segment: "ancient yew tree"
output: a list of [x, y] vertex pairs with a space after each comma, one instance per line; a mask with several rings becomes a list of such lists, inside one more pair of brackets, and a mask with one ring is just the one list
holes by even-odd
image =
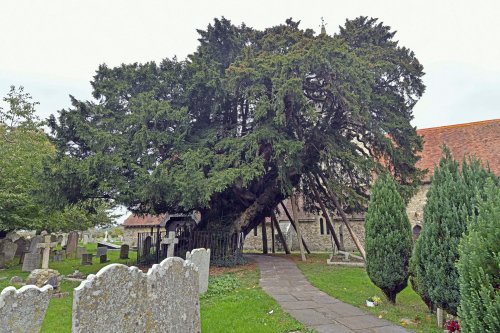
[[260, 31], [243, 25], [236, 26], [226, 19], [217, 19], [205, 30], [199, 30], [199, 47], [184, 60], [166, 59], [159, 63], [127, 64], [114, 68], [100, 66], [92, 82], [94, 101], [72, 100], [72, 107], [61, 111], [49, 121], [63, 167], [54, 178], [54, 186], [66, 193], [65, 202], [71, 203], [82, 199], [105, 198], [125, 205], [134, 212], [143, 213], [181, 212], [196, 209], [202, 213], [200, 228], [225, 227], [232, 230], [248, 232], [297, 188], [307, 195], [307, 207], [313, 207], [312, 186], [316, 186], [329, 209], [358, 210], [366, 206], [367, 190], [373, 172], [380, 168], [388, 168], [407, 195], [418, 182], [419, 174], [415, 167], [416, 152], [421, 149], [421, 142], [410, 122], [414, 105], [424, 91], [422, 67], [411, 50], [398, 45], [390, 28], [372, 19], [361, 17], [347, 22], [334, 37], [300, 29], [299, 24], [290, 19], [284, 24]]

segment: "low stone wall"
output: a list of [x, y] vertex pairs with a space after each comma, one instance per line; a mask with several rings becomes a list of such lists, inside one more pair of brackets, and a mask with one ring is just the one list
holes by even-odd
[[[140, 233], [147, 233], [151, 232], [151, 227], [146, 227], [142, 228], [134, 227], [133, 228], [129, 227], [124, 227], [123, 230], [124, 234], [123, 235], [123, 243], [128, 245], [132, 247], [137, 247], [138, 235]], [[153, 230], [154, 233], [156, 233], [156, 226]]]

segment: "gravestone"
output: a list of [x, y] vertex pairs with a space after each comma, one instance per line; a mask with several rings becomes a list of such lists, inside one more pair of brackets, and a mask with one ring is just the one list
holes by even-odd
[[91, 265], [93, 264], [92, 260], [93, 254], [83, 253], [81, 256], [81, 265]]
[[100, 257], [102, 255], [107, 255], [108, 249], [107, 247], [97, 247], [96, 257]]
[[0, 332], [39, 332], [49, 304], [50, 298], [49, 290], [53, 287], [47, 286], [41, 288], [31, 285], [27, 285], [18, 290], [14, 287], [6, 287], [0, 294]]
[[44, 240], [43, 236], [39, 235], [35, 235], [31, 240], [29, 248], [29, 252], [32, 253], [38, 252], [39, 253], [41, 252], [39, 248], [38, 249], [38, 244]]
[[104, 254], [100, 256], [99, 257], [101, 265], [102, 263], [106, 263], [108, 262], [107, 255], [108, 254]]
[[0, 240], [0, 267], [4, 267], [5, 263], [10, 261], [14, 259], [18, 245], [7, 238], [3, 238], [5, 239]]
[[89, 236], [88, 234], [84, 234], [83, 237], [83, 244], [85, 245], [89, 243]]
[[72, 257], [73, 257], [75, 252], [76, 252], [78, 241], [78, 233], [76, 232], [70, 232], [68, 236], [67, 244], [66, 246], [66, 250], [67, 256]]
[[108, 242], [109, 241], [108, 238], [108, 231], [105, 231], [105, 236], [103, 240], [104, 242]]
[[165, 244], [168, 246], [167, 251], [167, 257], [173, 257], [174, 255], [174, 253], [175, 245], [178, 244], [179, 240], [176, 236], [175, 232], [171, 231], [170, 230], [168, 237], [168, 238], [162, 240], [161, 243], [162, 245]]
[[51, 242], [52, 237], [50, 235], [46, 235], [45, 238], [45, 242], [43, 243], [39, 243], [36, 247], [43, 249], [42, 262], [42, 269], [48, 269], [49, 267], [49, 260], [51, 249], [52, 248], [56, 246], [58, 244], [55, 242]]
[[19, 237], [15, 242], [17, 245], [17, 249], [15, 255], [20, 257], [21, 256], [25, 253], [29, 251], [30, 243], [26, 238], [22, 237]]
[[26, 272], [30, 272], [40, 267], [40, 263], [41, 257], [40, 253], [35, 253], [29, 252], [24, 254], [23, 264], [22, 267], [22, 271]]
[[56, 270], [52, 269], [34, 269], [29, 275], [26, 280], [26, 285], [35, 285], [38, 287], [42, 287], [48, 284], [52, 285], [56, 289], [58, 288], [61, 277], [60, 273]]
[[53, 260], [56, 262], [58, 262], [62, 261], [62, 252], [64, 251], [55, 251], [54, 254]]
[[65, 234], [60, 235], [61, 241], [60, 239], [60, 243], [62, 247], [66, 247], [68, 242], [68, 234], [65, 233]]
[[126, 244], [122, 244], [120, 248], [120, 252], [119, 259], [129, 259], [128, 254], [129, 256], [129, 245]]
[[151, 248], [152, 244], [152, 240], [151, 236], [148, 236], [144, 239], [143, 244], [143, 256], [147, 257], [150, 253]]
[[191, 262], [198, 268], [199, 278], [199, 293], [201, 294], [205, 293], [208, 289], [209, 272], [210, 264], [210, 249], [199, 248], [186, 253], [186, 260]]
[[129, 267], [119, 264], [112, 264], [104, 267], [95, 275], [89, 275], [74, 291], [72, 333], [97, 332], [122, 332], [126, 333], [145, 332], [200, 332], [200, 326], [198, 272], [195, 265], [180, 258], [167, 258], [161, 263], [152, 267], [146, 274], [135, 267]]
[[76, 252], [76, 258], [81, 259], [83, 254], [87, 254], [87, 249], [84, 247], [77, 247]]

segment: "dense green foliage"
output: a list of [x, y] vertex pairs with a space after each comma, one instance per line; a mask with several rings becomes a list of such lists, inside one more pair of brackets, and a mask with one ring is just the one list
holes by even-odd
[[92, 82], [94, 101], [72, 100], [72, 106], [48, 120], [59, 152], [60, 169], [52, 172], [54, 192], [65, 193], [64, 203], [73, 203], [94, 198], [105, 198], [125, 205], [134, 212], [145, 213], [181, 212], [195, 209], [201, 212], [201, 228], [218, 223], [233, 229], [248, 232], [297, 187], [303, 186], [303, 193], [311, 193], [304, 175], [322, 176], [337, 195], [342, 206], [352, 210], [363, 209], [372, 172], [374, 168], [388, 167], [406, 196], [418, 184], [419, 172], [414, 166], [422, 141], [410, 123], [413, 107], [424, 91], [422, 67], [412, 51], [398, 45], [390, 28], [375, 20], [362, 17], [347, 22], [338, 34], [331, 36], [300, 29], [298, 23], [288, 19], [285, 24], [261, 30], [235, 25], [225, 18], [217, 19], [205, 30], [199, 30], [199, 47], [186, 60], [166, 59], [160, 63], [128, 64], [113, 68], [101, 65]]
[[413, 285], [422, 298], [431, 308], [436, 306], [444, 309], [451, 314], [456, 314], [460, 298], [456, 263], [459, 258], [458, 249], [458, 243], [467, 229], [467, 221], [474, 221], [478, 212], [478, 201], [484, 194], [484, 188], [487, 177], [492, 177], [497, 184], [499, 180], [492, 174], [481, 166], [480, 162], [475, 159], [463, 159], [461, 170], [459, 164], [454, 160], [449, 150], [445, 148], [444, 154], [431, 179], [431, 187], [427, 195], [427, 202], [424, 208], [424, 228], [416, 244], [412, 258], [412, 272], [414, 276]]
[[461, 241], [459, 247], [460, 258], [458, 264], [460, 295], [460, 304], [458, 312], [460, 318], [461, 332], [486, 332], [491, 333], [500, 332], [500, 187], [490, 179], [485, 191], [486, 199], [480, 203], [477, 222], [470, 225], [468, 233]]
[[[53, 209], [47, 202], [49, 198], [44, 194], [44, 189], [49, 187], [51, 179], [46, 179], [43, 175], [42, 170], [49, 167], [49, 161], [54, 159], [56, 155], [56, 149], [42, 129], [42, 124], [35, 115], [35, 108], [38, 103], [32, 102], [32, 98], [22, 87], [16, 88], [12, 86], [8, 94], [3, 100], [7, 106], [6, 109], [0, 108], [0, 230], [26, 229], [45, 230], [49, 231], [64, 230], [85, 229], [95, 225], [112, 223], [110, 217], [106, 210], [107, 206], [102, 203], [96, 205], [92, 213], [78, 206], [69, 206]], [[52, 196], [56, 198], [62, 194], [54, 192]]]
[[408, 268], [413, 245], [410, 222], [406, 214], [405, 204], [398, 191], [394, 181], [390, 175], [384, 174], [378, 178], [372, 189], [370, 201], [365, 221], [366, 266], [368, 275], [374, 284], [382, 290], [391, 303], [395, 303], [397, 294], [406, 287], [409, 275]]

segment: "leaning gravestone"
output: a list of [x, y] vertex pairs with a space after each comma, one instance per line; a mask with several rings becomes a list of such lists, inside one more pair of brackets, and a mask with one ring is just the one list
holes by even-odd
[[195, 249], [191, 252], [188, 251], [186, 254], [186, 259], [194, 264], [198, 268], [199, 278], [199, 290], [200, 294], [205, 293], [208, 289], [208, 283], [210, 263], [210, 249], [199, 248]]
[[31, 253], [37, 253], [35, 252], [41, 253], [41, 251], [38, 247], [38, 244], [43, 241], [44, 237], [40, 235], [39, 235], [32, 237], [29, 249], [30, 254]]
[[49, 291], [53, 288], [50, 286], [46, 286], [41, 289], [32, 285], [27, 285], [18, 290], [14, 287], [6, 287], [0, 294], [0, 332], [39, 332], [47, 309], [49, 304], [50, 298]]
[[120, 252], [119, 259], [129, 259], [128, 254], [129, 256], [129, 245], [125, 244], [122, 244], [120, 248]]
[[19, 237], [15, 242], [17, 245], [17, 249], [15, 255], [20, 257], [21, 256], [25, 253], [29, 251], [30, 243], [26, 238], [22, 237]]
[[18, 245], [7, 238], [0, 240], [0, 267], [2, 267], [8, 262], [14, 259]]
[[76, 251], [78, 242], [78, 233], [76, 232], [70, 232], [68, 236], [68, 238], [66, 246], [66, 250], [67, 256], [72, 257]]
[[200, 326], [198, 273], [194, 265], [180, 258], [167, 258], [160, 265], [155, 265], [145, 274], [136, 267], [129, 267], [119, 264], [112, 264], [103, 268], [95, 275], [90, 275], [74, 290], [72, 328], [72, 333], [97, 332], [122, 332], [126, 333], [145, 332], [200, 332]]

